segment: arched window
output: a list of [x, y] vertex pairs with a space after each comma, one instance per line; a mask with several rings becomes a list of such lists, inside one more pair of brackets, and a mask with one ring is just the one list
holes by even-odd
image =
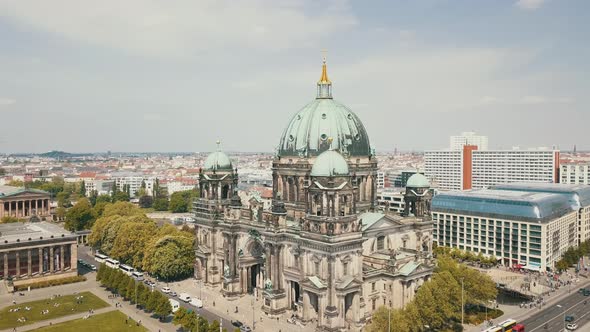
[[377, 250], [383, 250], [385, 246], [385, 236], [379, 236], [377, 239]]

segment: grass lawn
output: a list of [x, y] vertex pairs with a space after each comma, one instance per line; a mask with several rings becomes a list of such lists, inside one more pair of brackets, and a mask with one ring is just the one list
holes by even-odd
[[37, 329], [34, 331], [45, 332], [67, 332], [90, 331], [113, 332], [121, 331], [140, 332], [148, 331], [142, 326], [137, 326], [135, 321], [129, 319], [128, 324], [124, 324], [127, 317], [126, 315], [119, 311], [110, 311], [102, 314], [93, 315], [87, 319], [78, 319], [49, 326]]
[[[21, 303], [4, 308], [0, 312], [0, 330], [17, 327], [34, 323], [40, 321], [88, 311], [90, 309], [98, 309], [110, 306], [108, 304], [90, 292], [83, 292], [76, 295], [71, 295], [56, 297], [52, 300], [49, 298], [43, 300]], [[82, 296], [80, 304], [77, 304], [76, 296]], [[20, 308], [19, 312], [9, 312], [10, 309]], [[23, 317], [27, 320], [23, 323], [17, 320]], [[43, 315], [42, 310], [50, 310], [47, 314]], [[29, 307], [29, 312], [24, 308]], [[60, 305], [55, 306], [56, 303]]]

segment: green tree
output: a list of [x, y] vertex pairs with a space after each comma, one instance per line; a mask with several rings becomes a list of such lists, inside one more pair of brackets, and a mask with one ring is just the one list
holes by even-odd
[[79, 193], [80, 197], [85, 197], [86, 195], [86, 185], [84, 180], [82, 180], [80, 184], [79, 190], [78, 191], [78, 195]]
[[169, 205], [168, 207], [170, 212], [177, 213], [183, 213], [188, 212], [189, 205], [188, 204], [187, 199], [183, 196], [185, 196], [184, 192], [176, 192], [171, 195]]
[[66, 216], [65, 228], [71, 231], [78, 231], [84, 229], [89, 229], [92, 225], [93, 220], [94, 222], [94, 216], [91, 203], [87, 198], [84, 198], [79, 200], [74, 206], [67, 211]]
[[152, 196], [144, 195], [143, 195], [139, 197], [139, 206], [142, 208], [151, 208], [153, 204], [154, 200]]
[[119, 260], [138, 268], [143, 269], [144, 251], [152, 237], [157, 230], [157, 226], [154, 221], [145, 216], [136, 216], [132, 217], [126, 217], [130, 220], [123, 223], [119, 228], [110, 253], [111, 256]]
[[461, 287], [448, 271], [445, 271], [434, 274], [432, 280], [425, 283], [417, 292], [413, 301], [407, 307], [408, 316], [416, 325], [421, 326], [427, 325], [434, 330], [443, 330], [449, 326], [460, 317], [461, 305], [460, 295], [461, 293]]
[[99, 266], [97, 273], [96, 278], [97, 281], [101, 281], [104, 275], [104, 273], [106, 266], [104, 263], [101, 263]]
[[402, 309], [392, 309], [382, 306], [377, 311], [373, 313], [371, 323], [367, 327], [366, 332], [381, 332], [386, 331], [390, 332], [403, 331], [411, 331], [413, 326], [412, 322], [410, 321], [406, 312]]
[[7, 185], [9, 186], [18, 187], [24, 187], [24, 182], [20, 180], [13, 180], [9, 181]]
[[130, 198], [129, 194], [125, 191], [118, 191], [112, 196], [113, 202], [127, 202], [131, 199]]
[[196, 323], [199, 327], [199, 331], [208, 331], [209, 327], [209, 323], [208, 320], [201, 316], [199, 316]]
[[157, 197], [159, 198], [155, 198], [152, 207], [157, 211], [167, 211], [168, 209], [168, 199], [164, 197]]
[[437, 260], [437, 272], [449, 272], [458, 284], [463, 279], [465, 295], [465, 303], [477, 305], [496, 298], [497, 294], [497, 290], [495, 282], [487, 275], [482, 273], [477, 270], [468, 267], [463, 264], [459, 264], [448, 256], [439, 256]]
[[220, 329], [220, 325], [219, 321], [215, 320], [210, 324], [209, 323], [208, 330], [210, 332], [218, 332]]
[[160, 294], [157, 305], [154, 311], [154, 312], [158, 317], [162, 318], [166, 317], [172, 313], [172, 307], [168, 298], [160, 293], [161, 292], [156, 292]]
[[127, 278], [127, 284], [125, 289], [126, 299], [127, 299], [134, 303], [135, 299], [135, 295], [136, 281], [132, 278], [128, 277], [130, 278]]
[[568, 262], [563, 259], [561, 259], [555, 263], [555, 267], [559, 272], [567, 270], [569, 266]]
[[[193, 263], [195, 258], [193, 248], [194, 236], [185, 232], [181, 232], [175, 229], [175, 233], [171, 235], [165, 235], [150, 242], [144, 255], [144, 269], [163, 280], [176, 280], [180, 278], [189, 276], [193, 274]], [[164, 231], [168, 230], [164, 226]]]
[[138, 285], [137, 290], [138, 303], [142, 308], [146, 308], [149, 298], [150, 293], [151, 295], [151, 290], [146, 286], [143, 283]]
[[186, 317], [189, 313], [187, 309], [183, 307], [181, 307], [174, 313], [173, 318], [173, 320], [172, 321], [174, 325], [179, 325], [183, 326], [183, 324], [185, 321]]
[[154, 292], [150, 292], [145, 308], [149, 311], [152, 312], [156, 309], [159, 303], [159, 297], [161, 293], [157, 291], [152, 291]]
[[56, 199], [59, 207], [69, 207], [71, 204], [69, 200], [69, 193], [65, 192], [66, 191], [62, 191], [58, 193], [57, 192]]

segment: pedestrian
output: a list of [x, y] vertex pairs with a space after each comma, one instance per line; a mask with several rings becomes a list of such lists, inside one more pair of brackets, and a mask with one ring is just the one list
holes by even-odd
[[126, 326], [128, 324], [128, 320], [126, 318], [125, 322]]

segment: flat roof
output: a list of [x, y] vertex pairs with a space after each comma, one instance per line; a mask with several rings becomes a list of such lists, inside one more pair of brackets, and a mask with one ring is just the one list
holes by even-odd
[[527, 221], [536, 222], [548, 222], [563, 216], [577, 210], [569, 196], [558, 193], [554, 193], [530, 191], [483, 189], [477, 190], [442, 192], [435, 196], [432, 201], [432, 212], [448, 212], [502, 219]]
[[46, 222], [41, 222], [27, 223], [18, 222], [14, 223], [6, 223], [0, 224], [0, 246], [1, 246], [7, 243], [12, 244], [20, 240], [20, 243], [27, 243], [31, 237], [30, 241], [45, 239], [51, 239], [51, 235], [55, 239], [72, 237], [77, 238], [77, 235], [66, 230], [56, 225]]
[[507, 184], [503, 184], [492, 186], [491, 189], [498, 190], [524, 191], [535, 192], [553, 193], [570, 195], [571, 203], [577, 203], [582, 207], [590, 206], [590, 185], [572, 184], [550, 183], [511, 183]]

